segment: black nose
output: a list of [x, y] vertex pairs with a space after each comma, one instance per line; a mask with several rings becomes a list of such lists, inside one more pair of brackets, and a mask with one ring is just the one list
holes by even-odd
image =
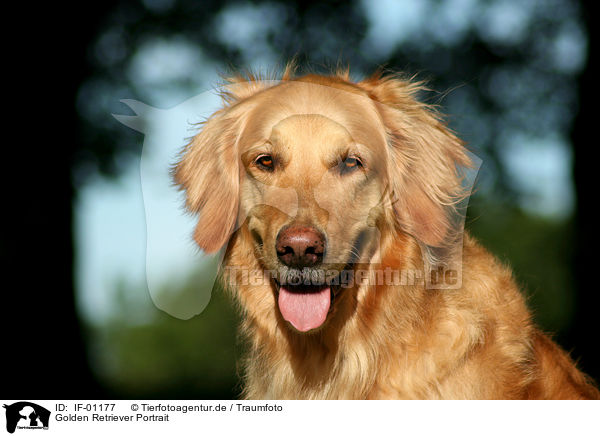
[[286, 228], [279, 232], [276, 241], [276, 249], [278, 257], [282, 263], [288, 266], [299, 268], [314, 266], [322, 261], [325, 245], [325, 239], [321, 232], [311, 227], [301, 226], [292, 226]]

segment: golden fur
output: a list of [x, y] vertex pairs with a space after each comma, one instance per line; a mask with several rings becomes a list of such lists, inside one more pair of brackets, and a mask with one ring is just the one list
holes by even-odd
[[[458, 203], [466, 196], [457, 168], [471, 165], [462, 142], [451, 133], [434, 110], [416, 99], [422, 85], [397, 77], [378, 74], [357, 83], [351, 81], [346, 70], [329, 76], [311, 75], [294, 77], [290, 67], [277, 82], [252, 76], [228, 78], [223, 95], [225, 107], [208, 119], [200, 132], [186, 148], [174, 172], [175, 181], [186, 191], [188, 209], [200, 214], [194, 240], [209, 254], [227, 246], [222, 277], [243, 311], [242, 333], [249, 341], [245, 364], [245, 398], [316, 399], [533, 399], [600, 398], [599, 393], [563, 352], [533, 325], [530, 314], [510, 272], [472, 238], [455, 227]], [[304, 334], [297, 331], [283, 319], [277, 305], [277, 287], [269, 275], [260, 281], [261, 273], [278, 269], [275, 241], [278, 230], [291, 223], [315, 226], [328, 236], [328, 267], [339, 272], [347, 268], [372, 278], [380, 271], [429, 271], [432, 264], [455, 254], [457, 238], [462, 239], [462, 286], [457, 289], [429, 289], [421, 279], [398, 283], [360, 280], [335, 295], [333, 307], [322, 327]], [[332, 169], [349, 155], [360, 155], [365, 164], [359, 173], [341, 176]], [[256, 167], [256, 155], [267, 152], [278, 161], [271, 173]], [[247, 280], [247, 272], [258, 272], [259, 280]]]

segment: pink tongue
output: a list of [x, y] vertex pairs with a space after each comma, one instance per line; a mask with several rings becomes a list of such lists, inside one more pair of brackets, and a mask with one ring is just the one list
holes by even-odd
[[305, 332], [314, 329], [322, 325], [326, 319], [330, 304], [330, 288], [326, 287], [316, 292], [294, 292], [281, 285], [279, 292], [278, 302], [281, 313], [284, 319], [292, 324], [298, 331]]

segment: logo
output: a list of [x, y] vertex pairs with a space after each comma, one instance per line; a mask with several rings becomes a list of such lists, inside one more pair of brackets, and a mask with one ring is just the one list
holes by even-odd
[[6, 410], [6, 428], [9, 433], [14, 433], [15, 429], [48, 429], [50, 416], [51, 412], [45, 408], [34, 403], [22, 401], [23, 402], [17, 402], [10, 405], [2, 405]]

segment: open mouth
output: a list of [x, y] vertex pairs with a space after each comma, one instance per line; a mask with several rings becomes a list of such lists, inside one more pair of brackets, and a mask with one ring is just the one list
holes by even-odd
[[278, 303], [279, 309], [284, 319], [290, 323], [295, 329], [301, 332], [307, 332], [321, 327], [325, 322], [329, 313], [333, 310], [335, 298], [340, 288], [339, 286], [331, 284], [300, 284], [296, 285], [286, 284], [281, 284], [275, 279], [275, 283], [278, 290]]

